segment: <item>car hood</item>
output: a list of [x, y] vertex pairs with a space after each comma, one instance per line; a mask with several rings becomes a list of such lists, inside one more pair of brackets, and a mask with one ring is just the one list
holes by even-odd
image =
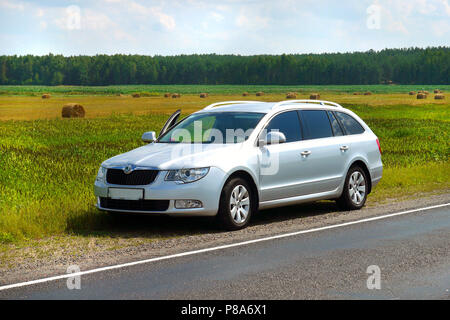
[[204, 144], [162, 143], [152, 143], [130, 151], [126, 153], [115, 156], [105, 161], [102, 165], [106, 167], [123, 167], [130, 164], [135, 166], [150, 167], [156, 168], [161, 170], [170, 169], [174, 169], [215, 166], [225, 158], [237, 152], [242, 148], [242, 144]]

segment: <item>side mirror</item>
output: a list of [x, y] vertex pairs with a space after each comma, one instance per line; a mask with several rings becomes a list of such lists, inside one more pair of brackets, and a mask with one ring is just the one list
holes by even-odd
[[149, 131], [151, 132], [145, 132], [142, 136], [142, 141], [148, 143], [150, 143], [156, 140], [156, 133], [153, 131]]
[[278, 144], [284, 143], [286, 142], [286, 138], [284, 134], [281, 132], [276, 131], [272, 131], [268, 133], [267, 133], [265, 137], [264, 138], [259, 140], [259, 146], [261, 147], [265, 145]]

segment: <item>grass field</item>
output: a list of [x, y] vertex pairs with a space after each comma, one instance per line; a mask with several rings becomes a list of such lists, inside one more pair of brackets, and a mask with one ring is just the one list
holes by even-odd
[[[140, 137], [143, 132], [151, 130], [159, 131], [169, 112], [181, 107], [185, 115], [214, 101], [244, 99], [239, 95], [221, 93], [212, 95], [206, 99], [201, 99], [196, 95], [184, 95], [179, 99], [156, 97], [135, 98], [103, 95], [97, 96], [89, 94], [90, 87], [87, 93], [76, 97], [59, 94], [45, 101], [39, 97], [21, 95], [4, 95], [0, 97], [0, 243], [14, 243], [21, 240], [44, 238], [48, 236], [102, 232], [108, 229], [107, 216], [94, 208], [93, 184], [98, 167], [103, 160], [141, 145]], [[355, 96], [321, 87], [322, 98], [342, 103], [360, 115], [379, 137], [382, 145], [385, 169], [383, 179], [369, 198], [369, 203], [436, 190], [447, 190], [450, 186], [450, 146], [449, 142], [450, 116], [448, 101], [434, 101], [431, 94], [427, 100], [418, 100], [403, 93], [382, 93], [369, 96]], [[61, 105], [68, 101], [79, 102], [86, 107], [88, 119], [60, 119]], [[274, 93], [263, 96], [258, 100], [273, 101], [284, 99], [284, 95]], [[367, 87], [367, 91], [378, 92], [376, 87]], [[190, 90], [207, 91], [200, 87], [196, 89], [192, 85]], [[284, 86], [280, 92], [291, 91]], [[269, 88], [263, 87], [261, 91], [270, 92]], [[135, 88], [121, 87], [132, 92]], [[238, 91], [245, 91], [246, 87], [240, 87]], [[351, 91], [363, 91], [353, 87]], [[0, 91], [7, 91], [3, 86]], [[306, 94], [298, 98], [306, 98]]]
[[202, 92], [207, 92], [210, 94], [219, 94], [223, 95], [234, 94], [241, 94], [244, 92], [254, 93], [261, 91], [272, 94], [284, 94], [291, 91], [300, 93], [321, 92], [327, 92], [341, 94], [345, 94], [357, 92], [388, 93], [407, 93], [411, 91], [425, 90], [431, 92], [437, 88], [447, 92], [450, 92], [450, 85], [330, 85], [326, 86], [318, 85], [309, 85], [305, 86], [293, 85], [284, 86], [278, 85], [116, 85], [114, 86], [92, 86], [88, 87], [82, 86], [0, 86], [0, 95], [8, 95], [39, 96], [43, 93], [49, 93], [57, 95], [102, 95], [129, 94], [137, 92], [143, 92], [148, 94], [157, 96], [167, 92], [175, 92], [183, 94], [198, 94]]

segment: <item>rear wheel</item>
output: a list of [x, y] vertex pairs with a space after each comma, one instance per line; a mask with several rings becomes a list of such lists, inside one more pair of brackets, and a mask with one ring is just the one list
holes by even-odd
[[221, 196], [219, 207], [219, 211], [217, 217], [221, 226], [227, 230], [238, 230], [244, 228], [248, 225], [251, 216], [256, 206], [253, 192], [248, 182], [242, 178], [236, 177], [227, 182], [223, 189]]
[[337, 201], [338, 205], [343, 209], [348, 210], [354, 210], [362, 208], [366, 202], [368, 189], [367, 177], [363, 169], [358, 166], [354, 166], [348, 171], [345, 182], [343, 191], [341, 197]]

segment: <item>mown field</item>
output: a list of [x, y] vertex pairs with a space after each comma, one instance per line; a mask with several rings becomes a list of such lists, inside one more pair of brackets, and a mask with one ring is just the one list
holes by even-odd
[[431, 92], [437, 88], [447, 92], [450, 92], [450, 85], [348, 85], [311, 85], [303, 86], [289, 85], [285, 86], [279, 85], [123, 85], [101, 86], [62, 86], [0, 86], [0, 95], [8, 95], [39, 96], [44, 93], [50, 93], [58, 95], [104, 95], [129, 94], [137, 92], [141, 92], [153, 96], [158, 96], [168, 92], [175, 92], [183, 94], [198, 94], [202, 92], [225, 95], [232, 94], [240, 94], [243, 92], [248, 92], [253, 94], [259, 91], [267, 93], [276, 94], [286, 93], [291, 91], [303, 93], [316, 92], [327, 92], [341, 94], [346, 94], [356, 92], [389, 93], [407, 93], [411, 91], [425, 90]]
[[[159, 131], [169, 113], [180, 107], [185, 115], [214, 101], [257, 98], [225, 93], [213, 94], [207, 99], [201, 99], [195, 94], [187, 94], [178, 99], [156, 97], [135, 98], [103, 95], [99, 96], [89, 95], [90, 87], [85, 94], [75, 97], [63, 94], [44, 100], [37, 96], [11, 95], [0, 96], [0, 243], [13, 243], [27, 239], [36, 239], [59, 235], [108, 232], [108, 217], [94, 208], [93, 184], [98, 167], [104, 159], [142, 145], [140, 138], [142, 132], [152, 130]], [[369, 96], [356, 96], [343, 92], [334, 92], [332, 87], [321, 88], [322, 98], [342, 103], [360, 115], [381, 139], [385, 169], [383, 179], [369, 198], [368, 205], [405, 196], [419, 196], [423, 192], [448, 190], [450, 186], [449, 136], [450, 128], [449, 100], [434, 101], [431, 94], [427, 100], [418, 100], [403, 93], [380, 93]], [[87, 119], [60, 119], [61, 106], [66, 102], [79, 102], [86, 107]], [[258, 100], [273, 101], [284, 99], [284, 93], [270, 93], [269, 86], [258, 89], [269, 93]], [[376, 92], [378, 86], [374, 86], [365, 91]], [[293, 91], [284, 86], [280, 92]], [[136, 88], [120, 87], [131, 92]], [[362, 91], [354, 87], [349, 92]], [[246, 91], [246, 87], [240, 87], [239, 92]], [[198, 92], [205, 91], [199, 86]]]

